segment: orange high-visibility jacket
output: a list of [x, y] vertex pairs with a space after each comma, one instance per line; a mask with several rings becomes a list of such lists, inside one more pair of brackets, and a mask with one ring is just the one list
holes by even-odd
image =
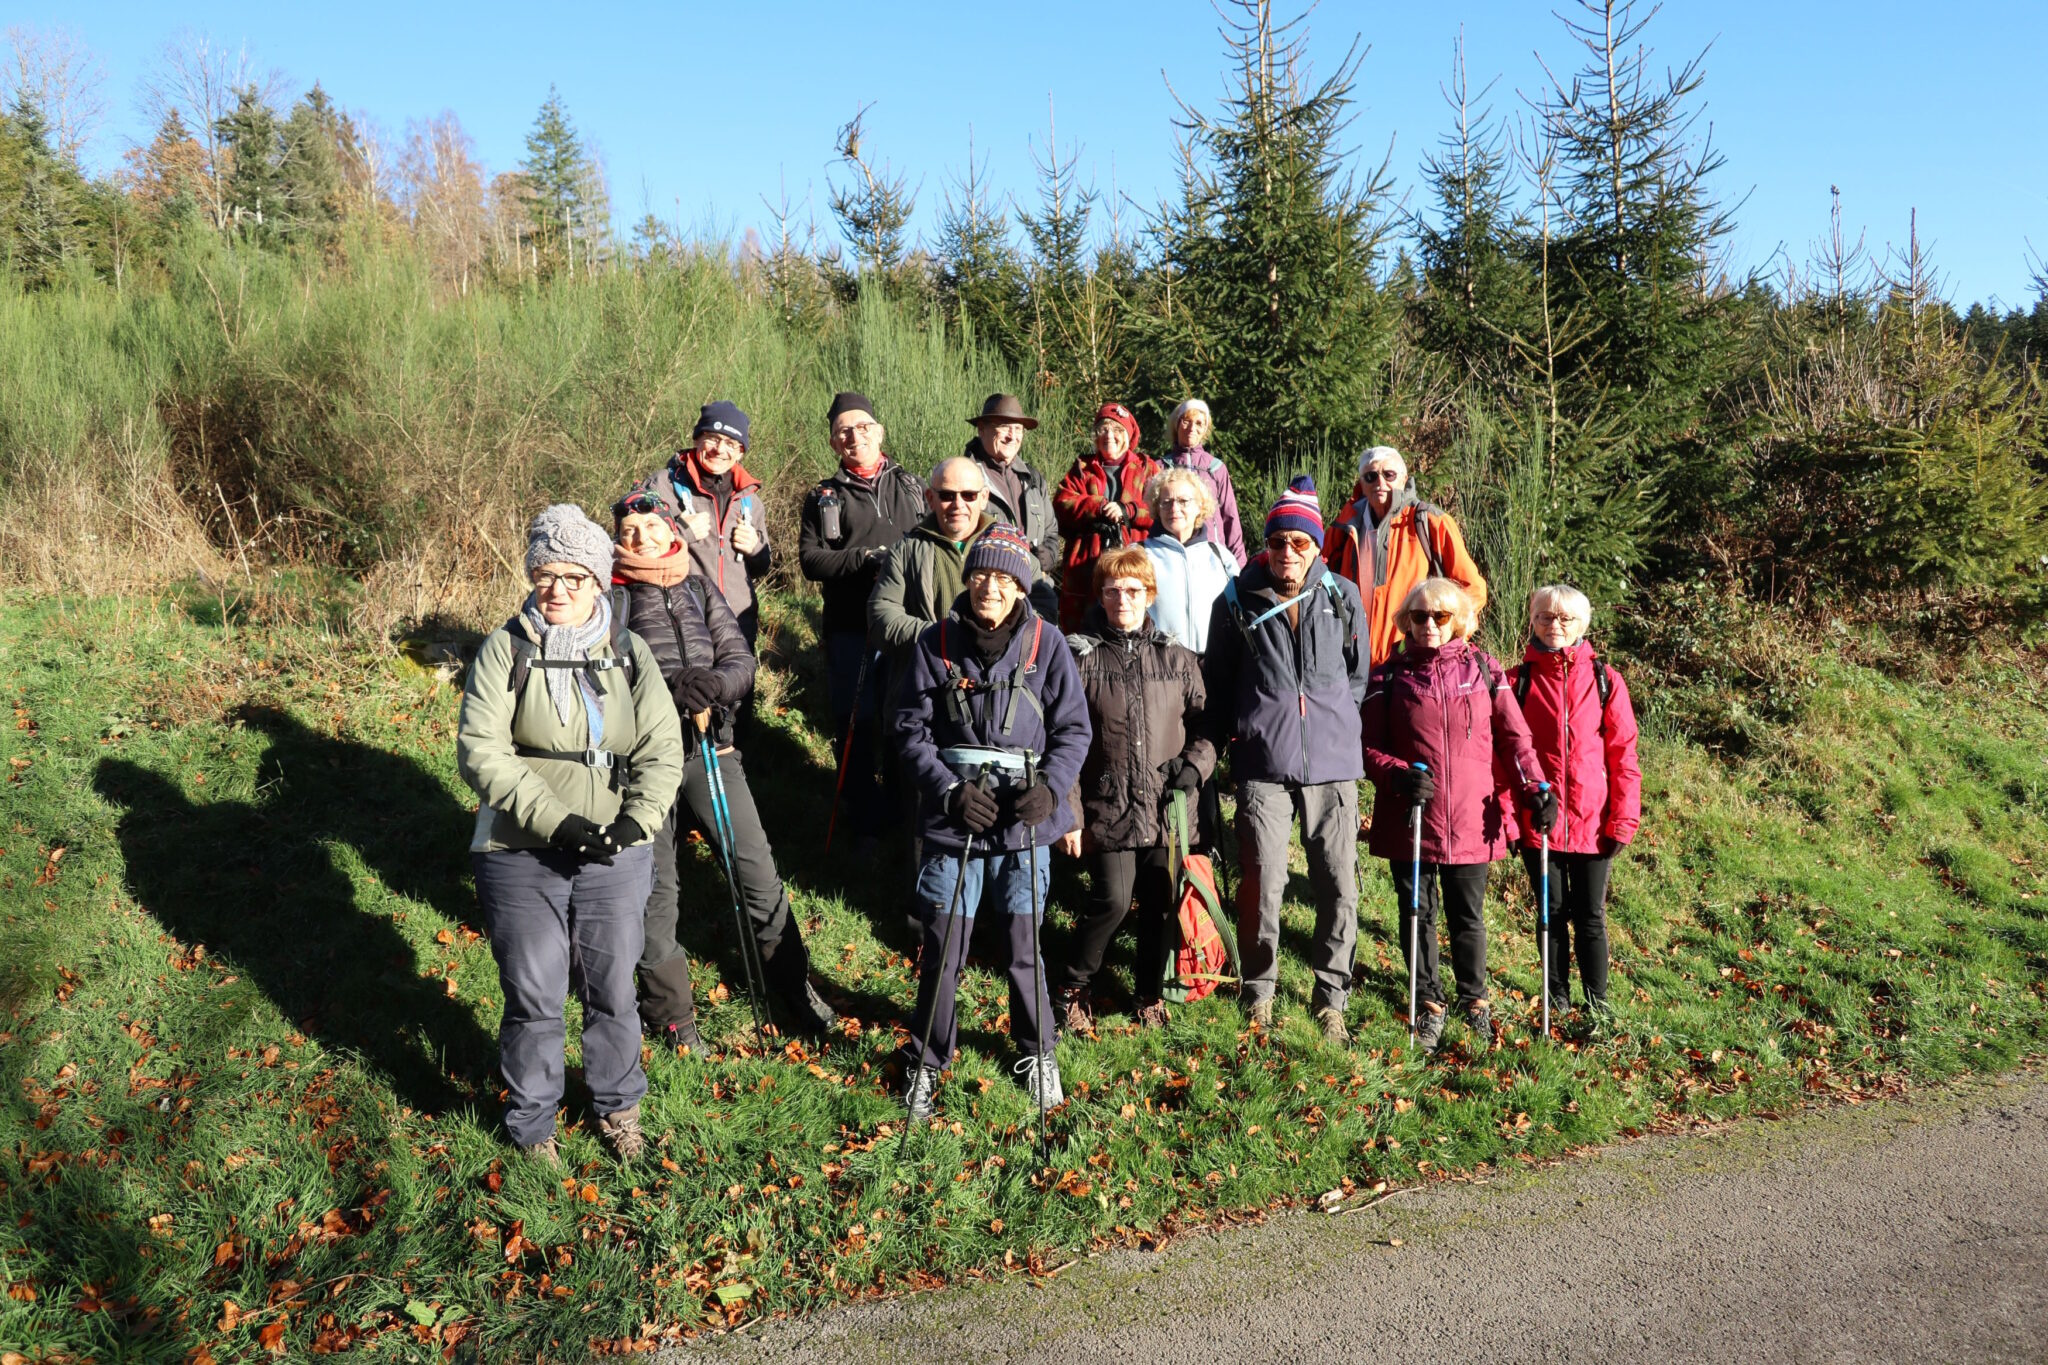
[[1488, 585], [1466, 547], [1455, 520], [1439, 508], [1411, 499], [1391, 511], [1387, 539], [1385, 583], [1377, 583], [1370, 538], [1373, 534], [1362, 497], [1355, 496], [1342, 510], [1327, 532], [1324, 558], [1331, 569], [1356, 584], [1366, 613], [1373, 664], [1378, 667], [1392, 655], [1401, 637], [1395, 619], [1402, 602], [1415, 587], [1433, 574], [1456, 581], [1473, 600], [1476, 611], [1485, 609]]

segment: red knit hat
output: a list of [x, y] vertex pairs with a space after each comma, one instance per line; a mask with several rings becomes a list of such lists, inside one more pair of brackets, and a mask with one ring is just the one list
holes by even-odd
[[1297, 532], [1309, 536], [1319, 549], [1324, 545], [1324, 528], [1317, 491], [1312, 476], [1301, 474], [1295, 476], [1267, 514], [1263, 534], [1268, 538], [1279, 532]]
[[1128, 453], [1133, 453], [1138, 450], [1140, 442], [1140, 429], [1136, 418], [1125, 406], [1114, 402], [1103, 404], [1096, 414], [1096, 421], [1112, 420], [1124, 427], [1129, 437]]

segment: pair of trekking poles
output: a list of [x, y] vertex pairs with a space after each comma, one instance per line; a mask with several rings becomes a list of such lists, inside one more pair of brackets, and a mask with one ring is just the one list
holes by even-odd
[[715, 736], [710, 730], [711, 711], [707, 708], [693, 717], [699, 736], [699, 750], [704, 759], [706, 782], [712, 805], [714, 831], [730, 894], [740, 946], [757, 1048], [764, 1054], [768, 1051], [766, 1032], [765, 966], [745, 907], [736, 866], [730, 807]]
[[[1417, 802], [1411, 805], [1410, 822], [1412, 843], [1410, 920], [1408, 954], [1410, 969], [1408, 1008], [1411, 1046], [1416, 1042], [1419, 1023], [1419, 983], [1420, 905], [1423, 887], [1421, 849], [1423, 805]], [[1541, 985], [1541, 1010], [1542, 1034], [1547, 1039], [1550, 1033], [1549, 962], [1550, 946], [1548, 930], [1549, 833], [1540, 832], [1538, 925]], [[1428, 764], [1418, 762], [1410, 766], [1427, 775]], [[1548, 792], [1549, 783], [1538, 784], [1541, 791]]]
[[[1033, 1041], [1041, 1070], [1033, 1090], [1039, 1114], [1036, 1148], [1041, 1157], [1047, 1148], [1048, 1111], [1045, 1079], [1041, 1069], [1048, 1054], [1044, 1033], [1050, 1013], [1039, 934], [1042, 909], [1037, 863], [1040, 852], [1033, 835], [1034, 826], [1026, 826], [1026, 850], [1031, 891], [1032, 943], [1037, 1036]], [[969, 830], [963, 843], [952, 893], [942, 929], [938, 962], [920, 967], [920, 974], [932, 970], [934, 985], [932, 1008], [912, 1062], [913, 1084], [916, 1072], [924, 1068], [936, 1022], [940, 976], [949, 970], [950, 951], [965, 892], [968, 866], [974, 851], [975, 835]], [[1022, 790], [1029, 791], [1036, 782], [1036, 755], [1025, 753]], [[984, 763], [970, 782], [986, 792], [993, 786], [993, 766]], [[907, 1143], [912, 1123], [907, 1121], [898, 1151]], [[1050, 849], [1044, 851], [1050, 862]]]

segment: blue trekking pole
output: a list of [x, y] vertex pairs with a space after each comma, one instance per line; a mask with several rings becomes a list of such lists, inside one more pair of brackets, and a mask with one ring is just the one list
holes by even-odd
[[[1548, 1039], [1550, 1032], [1549, 966], [1550, 948], [1548, 929], [1549, 895], [1549, 832], [1540, 832], [1539, 871], [1539, 904], [1538, 921], [1540, 960], [1542, 976], [1541, 1001], [1543, 1036]], [[1539, 783], [1539, 790], [1546, 793], [1550, 790], [1550, 783]]]
[[766, 1054], [764, 993], [765, 969], [759, 961], [759, 950], [744, 904], [734, 858], [734, 844], [728, 800], [717, 750], [716, 737], [709, 732], [710, 712], [708, 708], [694, 717], [700, 736], [700, 752], [704, 757], [706, 781], [713, 809], [713, 836], [716, 840], [731, 896], [757, 1045], [762, 1053]]
[[[1411, 1046], [1415, 1043], [1418, 1029], [1419, 951], [1419, 930], [1421, 887], [1421, 846], [1423, 806], [1418, 802], [1411, 806], [1410, 818], [1412, 837], [1411, 921], [1409, 936], [1409, 962], [1410, 966], [1409, 997], [1410, 1038]], [[1415, 770], [1427, 774], [1427, 763], [1417, 762], [1411, 765]]]

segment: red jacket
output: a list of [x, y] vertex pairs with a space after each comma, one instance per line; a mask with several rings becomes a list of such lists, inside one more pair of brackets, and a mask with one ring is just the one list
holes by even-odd
[[[1583, 640], [1566, 650], [1553, 652], [1530, 646], [1524, 658], [1530, 681], [1521, 707], [1542, 765], [1559, 798], [1559, 817], [1550, 839], [1552, 851], [1579, 854], [1609, 854], [1632, 840], [1640, 823], [1641, 775], [1637, 752], [1638, 726], [1627, 689], [1620, 674], [1602, 660], [1611, 687], [1603, 714], [1590, 644]], [[1537, 847], [1534, 836], [1517, 828], [1522, 845]]]
[[[1066, 538], [1059, 608], [1059, 624], [1066, 633], [1081, 629], [1087, 608], [1096, 601], [1092, 565], [1102, 552], [1119, 544], [1137, 545], [1146, 539], [1154, 521], [1145, 497], [1146, 484], [1163, 466], [1140, 451], [1130, 451], [1120, 465], [1111, 466], [1094, 454], [1077, 461], [1060, 483], [1053, 502], [1061, 534]], [[1110, 498], [1112, 473], [1117, 481], [1114, 500], [1124, 507], [1122, 531], [1105, 533], [1098, 519]]]
[[1421, 856], [1426, 862], [1457, 865], [1489, 863], [1505, 856], [1515, 827], [1510, 794], [1534, 789], [1544, 778], [1527, 725], [1509, 687], [1509, 676], [1499, 663], [1462, 640], [1431, 650], [1406, 648], [1374, 673], [1361, 710], [1365, 771], [1377, 791], [1369, 847], [1373, 855], [1401, 862], [1413, 853], [1408, 795], [1394, 786], [1396, 775], [1418, 761], [1427, 763], [1437, 788], [1423, 818]]

